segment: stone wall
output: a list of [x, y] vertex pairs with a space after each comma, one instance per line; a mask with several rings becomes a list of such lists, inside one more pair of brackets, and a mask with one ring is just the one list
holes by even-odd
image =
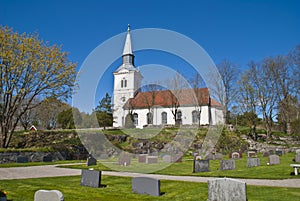
[[46, 156], [51, 156], [53, 161], [64, 160], [68, 159], [63, 155], [65, 154], [58, 152], [6, 152], [4, 153], [0, 153], [0, 164], [7, 163], [14, 163], [17, 161], [17, 157], [20, 156], [25, 156], [27, 157], [29, 162], [43, 162], [43, 158]]

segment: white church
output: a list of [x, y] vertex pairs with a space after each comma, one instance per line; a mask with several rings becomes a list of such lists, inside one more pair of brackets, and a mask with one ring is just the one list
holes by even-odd
[[213, 125], [223, 123], [224, 119], [221, 104], [210, 97], [208, 88], [190, 89], [182, 89], [179, 91], [166, 90], [141, 92], [141, 82], [143, 78], [138, 68], [135, 67], [134, 62], [134, 56], [132, 48], [130, 32], [130, 28], [128, 25], [128, 31], [126, 37], [122, 58], [122, 65], [113, 73], [114, 77], [113, 106], [113, 127], [125, 127], [125, 117], [130, 114], [133, 116], [133, 123], [136, 128], [142, 128], [151, 125], [155, 126], [162, 125], [173, 125], [177, 124], [184, 125]]

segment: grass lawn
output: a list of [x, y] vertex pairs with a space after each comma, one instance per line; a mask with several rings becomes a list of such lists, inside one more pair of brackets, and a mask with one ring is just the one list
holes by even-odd
[[8, 163], [0, 164], [0, 168], [16, 167], [20, 167], [35, 166], [47, 165], [64, 164], [80, 163], [84, 162], [83, 163], [87, 161], [79, 160], [66, 160], [64, 161], [47, 162], [37, 162], [21, 163]]
[[[236, 170], [220, 171], [220, 160], [210, 160], [210, 172], [192, 173], [193, 169], [193, 160], [189, 157], [184, 158], [182, 163], [175, 163], [170, 165], [166, 163], [154, 164], [142, 164], [137, 162], [137, 159], [132, 159], [131, 165], [126, 167], [120, 166], [118, 164], [105, 161], [102, 165], [99, 161], [97, 166], [75, 165], [69, 167], [82, 169], [85, 168], [93, 168], [97, 170], [114, 170], [130, 172], [149, 172], [153, 169], [157, 169], [161, 167], [168, 166], [154, 173], [157, 174], [189, 176], [199, 176], [222, 177], [241, 178], [264, 179], [273, 179], [300, 178], [300, 175], [296, 176], [291, 176], [290, 173], [293, 172], [293, 168], [290, 167], [290, 164], [295, 163], [292, 160], [295, 154], [290, 153], [280, 156], [280, 165], [267, 165], [268, 157], [262, 157], [262, 155], [259, 155], [261, 165], [258, 167], [247, 168], [247, 156], [244, 156], [243, 158], [236, 160]], [[228, 159], [228, 157], [224, 157], [223, 159]]]
[[[141, 195], [132, 193], [131, 188], [131, 179], [129, 178], [108, 176], [102, 176], [102, 183], [108, 186], [105, 188], [92, 188], [80, 186], [80, 176], [72, 176], [70, 177], [61, 177], [47, 178], [31, 179], [9, 180], [0, 181], [0, 189], [3, 189], [8, 192], [8, 199], [15, 201], [33, 201], [35, 191], [42, 189], [51, 190], [55, 189], [61, 191], [65, 197], [65, 201], [92, 201], [99, 200], [112, 201], [116, 200], [121, 201], [130, 200], [170, 200], [174, 201], [191, 200], [207, 201], [208, 193], [207, 183], [198, 183], [161, 180], [161, 192], [166, 193], [159, 197], [154, 197], [146, 195]], [[249, 201], [283, 201], [300, 200], [300, 188], [257, 187], [259, 186], [247, 186], [247, 195]]]

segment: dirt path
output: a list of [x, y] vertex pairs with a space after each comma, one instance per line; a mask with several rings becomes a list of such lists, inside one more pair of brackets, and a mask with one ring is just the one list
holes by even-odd
[[[4, 168], [0, 168], [0, 180], [22, 179], [29, 178], [57, 177], [62, 176], [70, 176], [81, 175], [81, 170], [77, 169], [61, 168], [57, 167], [57, 165], [48, 165], [46, 166], [40, 166], [22, 167]], [[121, 172], [103, 171], [102, 175], [116, 176], [129, 177], [150, 177], [165, 180], [187, 181], [192, 182], [200, 182], [205, 183], [209, 180], [214, 178], [212, 177], [207, 177], [185, 176], [175, 176], [152, 174], [131, 173], [125, 172]], [[290, 179], [278, 180], [256, 179], [237, 179], [243, 181], [247, 183], [247, 185], [267, 186], [286, 187], [291, 187], [300, 188], [300, 179]]]

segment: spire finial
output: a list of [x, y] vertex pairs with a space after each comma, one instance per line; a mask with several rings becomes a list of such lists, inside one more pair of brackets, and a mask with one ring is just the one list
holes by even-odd
[[130, 24], [128, 24], [128, 33], [130, 30]]

